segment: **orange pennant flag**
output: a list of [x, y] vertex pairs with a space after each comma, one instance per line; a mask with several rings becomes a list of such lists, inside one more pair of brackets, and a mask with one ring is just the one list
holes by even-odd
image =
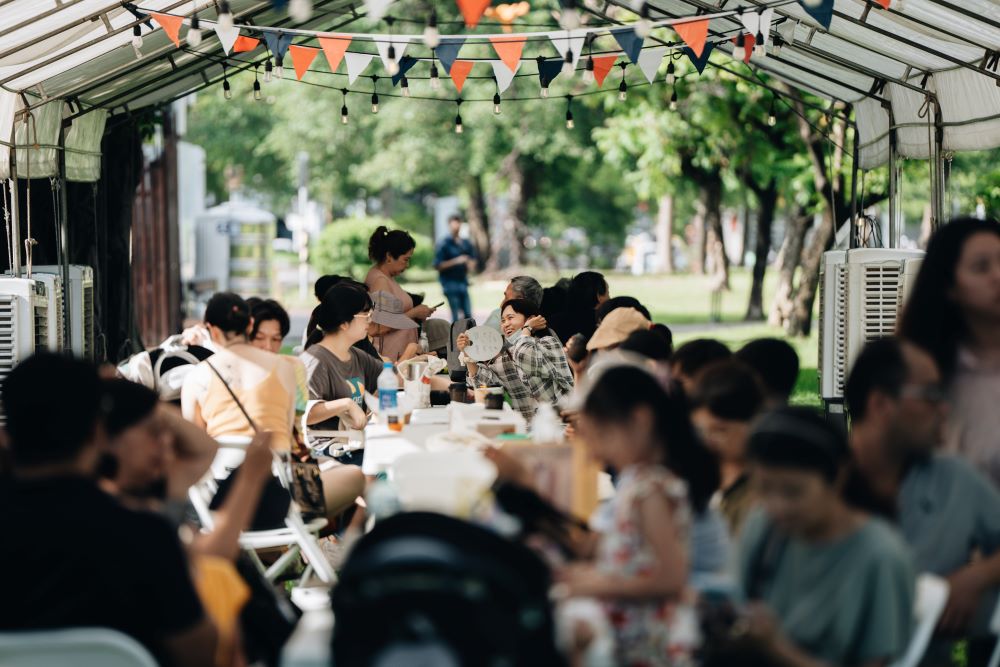
[[341, 61], [351, 42], [350, 36], [320, 36], [318, 40], [327, 60], [331, 72], [335, 72], [338, 68]]
[[481, 17], [492, 0], [456, 0], [458, 6], [465, 20], [465, 23], [468, 28], [474, 28], [478, 23]]
[[174, 44], [178, 47], [180, 46], [179, 31], [183, 21], [183, 17], [151, 12], [152, 18], [157, 21]]
[[675, 31], [687, 45], [696, 56], [700, 58], [703, 52], [708, 33], [709, 25], [709, 19], [698, 21], [692, 21], [676, 24], [672, 26]]
[[891, 0], [876, 0], [877, 3], [884, 9], [889, 9]]
[[297, 79], [301, 80], [311, 64], [319, 52], [319, 49], [294, 45], [290, 45], [289, 50], [293, 63]]
[[601, 56], [593, 57], [594, 67], [593, 76], [599, 87], [603, 85], [604, 80], [613, 67], [618, 55], [610, 55], [608, 56]]
[[461, 93], [463, 87], [467, 77], [471, 70], [474, 64], [472, 61], [467, 61], [457, 60], [453, 62], [451, 69], [450, 75], [458, 92]]
[[249, 52], [254, 50], [260, 44], [260, 40], [242, 35], [235, 40], [232, 51], [237, 53], [244, 52]]
[[518, 37], [492, 37], [490, 40], [502, 62], [512, 71], [516, 71], [520, 60], [525, 42], [524, 38]]

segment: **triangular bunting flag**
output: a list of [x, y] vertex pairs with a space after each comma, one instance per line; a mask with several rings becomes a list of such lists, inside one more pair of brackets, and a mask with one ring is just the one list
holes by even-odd
[[368, 66], [374, 56], [373, 54], [355, 53], [349, 52], [345, 54], [346, 67], [347, 66], [349, 84], [353, 84], [361, 74]]
[[233, 52], [236, 53], [248, 52], [252, 51], [258, 47], [260, 43], [260, 40], [254, 38], [243, 36], [242, 35], [238, 37], [233, 46]]
[[264, 32], [264, 39], [273, 57], [277, 60], [283, 60], [284, 56], [292, 42], [294, 35], [280, 33]]
[[757, 12], [745, 11], [740, 15], [740, 19], [746, 33], [755, 36], [758, 31], [760, 20], [760, 16]]
[[382, 41], [376, 42], [376, 47], [383, 65], [387, 70], [389, 66], [388, 50], [390, 45], [393, 46], [395, 59], [398, 63], [405, 53], [410, 37], [404, 36], [392, 36], [390, 41]]
[[435, 51], [436, 56], [441, 63], [446, 72], [450, 74], [450, 69], [465, 41], [465, 38], [450, 38], [446, 39], [442, 39]]
[[550, 38], [560, 57], [564, 60], [568, 50], [571, 54], [573, 67], [575, 67], [583, 48], [586, 37], [586, 31], [582, 30], [571, 30], [569, 31], [560, 31], [550, 33]]
[[817, 6], [812, 6], [802, 0], [799, 1], [804, 10], [826, 30], [829, 30], [832, 21], [834, 6], [834, 0], [822, 0]]
[[239, 29], [235, 27], [228, 29], [223, 29], [217, 22], [214, 27], [217, 35], [221, 43], [225, 53], [228, 55], [239, 36]]
[[546, 87], [561, 73], [563, 65], [562, 59], [540, 59], [538, 62], [538, 71], [541, 87]]
[[183, 21], [183, 17], [163, 14], [151, 12], [150, 15], [163, 29], [174, 44], [178, 47], [180, 46], [179, 31]]
[[450, 75], [458, 92], [461, 93], [463, 87], [467, 77], [471, 70], [474, 63], [470, 61], [455, 60], [451, 66]]
[[[698, 21], [690, 21], [676, 24], [672, 26], [675, 31], [693, 52], [700, 57], [704, 48], [708, 34], [709, 24], [709, 19]], [[745, 11], [744, 16], [748, 15]]]
[[300, 81], [318, 54], [320, 50], [316, 48], [293, 45], [290, 45], [289, 50], [297, 78]]
[[342, 59], [351, 42], [351, 37], [337, 35], [335, 36], [324, 36], [318, 37], [318, 41], [328, 62], [329, 67], [331, 72], [336, 72]]
[[779, 25], [776, 31], [782, 38], [785, 45], [794, 45], [796, 29], [798, 22], [788, 19]]
[[742, 59], [745, 64], [749, 64], [756, 41], [755, 37], [751, 35], [744, 35], [744, 45], [743, 43], [744, 54]]
[[656, 77], [657, 71], [667, 50], [666, 46], [642, 50], [637, 65], [646, 77], [651, 84]]
[[503, 63], [512, 71], [518, 68], [525, 42], [524, 38], [516, 37], [492, 37], [490, 40], [497, 54]]
[[374, 21], [379, 21], [382, 19], [392, 0], [365, 0], [364, 3], [368, 18]]
[[691, 60], [699, 74], [702, 74], [709, 60], [709, 56], [716, 46], [713, 42], [706, 42], [705, 47], [702, 52], [701, 56], [696, 56], [689, 47], [683, 47], [680, 51], [684, 54]]
[[766, 46], [770, 44], [770, 38], [772, 21], [773, 19], [774, 9], [769, 7], [760, 13], [759, 30], [764, 39], [764, 45]]
[[890, 0], [876, 0], [877, 3], [884, 9], [888, 9], [890, 5]]
[[392, 82], [393, 86], [398, 85], [400, 81], [406, 74], [418, 61], [414, 58], [410, 56], [403, 56], [399, 61], [399, 72], [395, 75], [392, 76]]
[[458, 6], [465, 20], [466, 27], [473, 28], [477, 25], [481, 17], [492, 0], [456, 0]]
[[603, 85], [603, 82], [610, 71], [614, 66], [614, 64], [618, 58], [618, 55], [610, 55], [606, 56], [601, 56], [593, 57], [594, 67], [593, 73], [596, 82], [599, 87]]
[[644, 40], [636, 35], [634, 29], [630, 27], [623, 29], [613, 30], [612, 33], [618, 43], [633, 64], [637, 63]]
[[494, 75], [496, 79], [499, 93], [505, 92], [510, 85], [522, 62], [518, 61], [514, 70], [511, 70], [504, 62], [497, 60], [490, 61], [492, 66]]

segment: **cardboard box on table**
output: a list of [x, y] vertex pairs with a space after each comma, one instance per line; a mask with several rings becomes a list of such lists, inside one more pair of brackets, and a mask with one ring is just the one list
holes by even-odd
[[588, 519], [598, 505], [598, 476], [602, 469], [600, 465], [590, 457], [582, 443], [569, 442], [546, 444], [536, 444], [528, 440], [503, 440], [498, 442], [504, 451], [512, 456], [528, 469], [534, 482], [535, 489], [558, 508], [584, 521]]

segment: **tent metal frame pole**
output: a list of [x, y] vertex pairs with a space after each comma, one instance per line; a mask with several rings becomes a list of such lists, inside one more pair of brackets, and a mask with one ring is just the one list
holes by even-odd
[[858, 218], [858, 192], [857, 192], [859, 168], [858, 167], [860, 147], [859, 146], [859, 134], [856, 124], [853, 128], [852, 165], [851, 194], [851, 223], [849, 237], [849, 248], [856, 248]]
[[937, 229], [946, 219], [945, 203], [946, 189], [947, 185], [946, 180], [945, 161], [943, 145], [944, 133], [941, 110], [939, 105], [935, 102], [935, 121], [934, 140], [936, 152], [937, 182], [937, 190], [938, 194], [937, 199], [938, 208], [935, 212], [935, 218], [933, 222], [933, 229]]
[[897, 133], [896, 129], [891, 127], [889, 138], [889, 241], [888, 247], [893, 248], [899, 247], [896, 241], [897, 225], [897, 215], [899, 204], [897, 199], [898, 195], [897, 163], [898, 159], [897, 154]]
[[9, 163], [10, 167], [10, 180], [11, 188], [10, 211], [12, 230], [11, 238], [13, 263], [10, 268], [14, 277], [19, 277], [21, 272], [21, 257], [20, 250], [21, 244], [18, 188], [15, 131], [12, 127], [10, 140], [13, 145], [10, 151]]
[[71, 334], [72, 329], [71, 316], [72, 310], [71, 306], [72, 292], [70, 288], [70, 282], [68, 248], [68, 198], [66, 190], [66, 153], [65, 149], [66, 129], [65, 125], [60, 125], [58, 140], [60, 148], [58, 152], [58, 166], [59, 200], [57, 204], [59, 208], [58, 220], [59, 224], [56, 233], [57, 255], [61, 269], [63, 285], [63, 334], [66, 347], [70, 350]]

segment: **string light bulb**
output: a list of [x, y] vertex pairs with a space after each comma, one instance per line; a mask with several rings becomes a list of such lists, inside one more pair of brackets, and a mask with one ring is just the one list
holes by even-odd
[[194, 48], [198, 47], [202, 42], [202, 32], [200, 28], [200, 22], [197, 11], [195, 11], [192, 16], [186, 38], [188, 45]]
[[574, 120], [571, 108], [572, 96], [567, 96], [567, 108], [565, 116], [566, 120], [566, 129], [574, 129]]
[[426, 46], [432, 49], [436, 48], [440, 43], [440, 34], [437, 27], [437, 18], [436, 11], [432, 10], [428, 17], [426, 26], [423, 32], [423, 39]]
[[254, 101], [261, 101], [262, 97], [261, 86], [258, 76], [258, 69], [255, 64], [255, 79], [253, 84], [253, 88], [252, 97]]
[[775, 56], [779, 55], [781, 51], [784, 44], [784, 40], [779, 34], [775, 34], [771, 40], [771, 46], [772, 52]]
[[434, 60], [435, 53], [432, 48], [432, 62], [430, 70], [430, 86], [432, 90], [436, 91], [440, 89], [440, 82], [438, 69], [436, 65], [436, 60]]
[[296, 22], [301, 23], [307, 21], [312, 17], [313, 11], [313, 5], [312, 0], [290, 0], [289, 5], [289, 16]]
[[767, 119], [767, 123], [769, 127], [773, 127], [776, 125], [777, 121], [775, 113], [775, 104], [776, 100], [772, 96], [772, 100], [771, 102]]
[[273, 66], [270, 58], [265, 62], [264, 69], [264, 83], [270, 83], [272, 79]]
[[133, 27], [133, 36], [131, 41], [131, 45], [137, 59], [141, 59], [143, 56], [141, 49], [143, 42], [140, 25], [138, 24]]
[[223, 31], [231, 31], [234, 27], [234, 19], [228, 0], [222, 0], [219, 4], [218, 25]]
[[460, 98], [456, 100], [457, 111], [455, 119], [455, 123], [454, 130], [456, 134], [462, 134], [464, 130], [462, 120], [460, 113], [460, 108], [462, 103], [462, 99]]
[[396, 59], [396, 54], [393, 44], [392, 46], [391, 42], [387, 50], [387, 59], [386, 70], [390, 76], [395, 76], [399, 71], [399, 65]]
[[232, 94], [231, 85], [228, 80], [227, 73], [227, 65], [224, 61], [222, 64], [223, 72], [223, 95], [226, 100], [230, 100], [232, 98]]
[[644, 2], [640, 10], [640, 19], [635, 24], [633, 29], [637, 37], [644, 39], [650, 35], [652, 28], [652, 24], [649, 18], [649, 4]]
[[373, 86], [373, 92], [371, 98], [371, 109], [373, 114], [377, 114], [379, 110], [379, 98], [377, 92], [377, 87], [378, 75], [372, 76]]
[[672, 91], [672, 94], [670, 99], [669, 106], [670, 111], [676, 111], [678, 107], [678, 96], [677, 91], [675, 86]]
[[347, 90], [342, 88], [342, 98], [341, 119], [341, 123], [344, 125], [348, 124], [348, 120], [349, 116], [348, 108], [346, 104], [346, 98]]
[[400, 81], [401, 85], [401, 90], [403, 97], [409, 98], [411, 95], [408, 83], [407, 77], [403, 76]]
[[592, 84], [595, 80], [594, 69], [594, 62], [592, 56], [588, 55], [584, 71], [581, 77], [584, 83], [588, 84]]
[[762, 30], [759, 29], [755, 36], [755, 42], [753, 50], [753, 55], [760, 57], [766, 56], [766, 52], [765, 39]]
[[665, 79], [666, 84], [671, 86], [676, 82], [675, 68], [674, 63], [670, 62], [668, 65], [667, 71]]
[[626, 101], [627, 97], [627, 86], [625, 78], [626, 63], [620, 63], [622, 74], [622, 78], [618, 88], [619, 91], [618, 96], [618, 100], [622, 102]]
[[501, 114], [501, 98], [498, 92], [493, 96], [493, 111], [495, 115]]
[[544, 98], [548, 98], [549, 96], [549, 91], [548, 82], [546, 82], [542, 85], [541, 92], [541, 97]]
[[276, 54], [275, 58], [274, 77], [279, 80], [283, 79], [284, 77], [283, 56]]
[[572, 51], [568, 49], [564, 56], [564, 62], [561, 70], [563, 75], [572, 76], [575, 72], [575, 70]]

